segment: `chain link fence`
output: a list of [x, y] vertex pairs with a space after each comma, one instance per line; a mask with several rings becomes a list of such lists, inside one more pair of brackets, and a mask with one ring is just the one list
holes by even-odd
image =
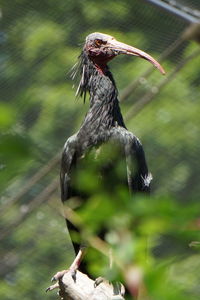
[[[65, 140], [79, 128], [88, 106], [88, 100], [84, 106], [81, 100], [75, 101], [75, 91], [68, 72], [76, 61], [87, 34], [96, 31], [104, 32], [113, 35], [120, 40], [148, 52], [161, 62], [167, 73], [165, 77], [161, 77], [147, 62], [134, 58], [120, 57], [110, 64], [118, 87], [122, 110], [128, 128], [142, 140], [151, 172], [154, 178], [152, 193], [156, 195], [171, 195], [184, 203], [199, 197], [199, 153], [200, 149], [199, 138], [200, 47], [200, 30], [199, 23], [200, 5], [199, 1], [127, 1], [104, 1], [98, 2], [88, 1], [36, 1], [32, 2], [24, 1], [6, 1], [1, 6], [1, 14], [2, 28], [0, 34], [0, 41], [2, 48], [0, 56], [1, 61], [0, 80], [1, 91], [0, 114], [1, 139], [0, 143], [1, 159], [1, 229], [0, 233], [2, 262], [1, 269], [2, 282], [1, 289], [2, 299], [38, 299], [46, 286], [49, 273], [63, 268], [63, 263], [69, 264], [74, 254], [63, 220], [58, 187], [60, 153]], [[193, 17], [197, 21], [191, 22], [172, 9]], [[161, 3], [171, 6], [171, 10], [160, 8]], [[49, 295], [47, 299], [55, 299], [54, 295]]]

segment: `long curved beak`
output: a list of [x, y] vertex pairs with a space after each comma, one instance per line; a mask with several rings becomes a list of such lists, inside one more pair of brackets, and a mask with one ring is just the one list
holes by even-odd
[[131, 46], [124, 43], [118, 42], [117, 40], [113, 39], [108, 42], [107, 47], [115, 51], [116, 54], [123, 54], [137, 56], [142, 58], [148, 61], [154, 65], [164, 76], [165, 72], [163, 68], [153, 57], [141, 50]]

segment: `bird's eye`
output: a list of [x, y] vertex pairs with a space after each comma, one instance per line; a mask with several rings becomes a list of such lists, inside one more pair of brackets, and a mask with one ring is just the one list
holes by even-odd
[[101, 46], [102, 42], [101, 40], [97, 39], [96, 38], [95, 43], [97, 46]]

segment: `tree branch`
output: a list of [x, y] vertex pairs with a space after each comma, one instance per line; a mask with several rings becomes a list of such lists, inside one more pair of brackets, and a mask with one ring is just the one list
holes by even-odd
[[106, 280], [102, 278], [98, 278], [95, 280], [90, 279], [87, 275], [77, 270], [76, 275], [76, 280], [73, 279], [70, 272], [67, 272], [59, 281], [59, 285], [60, 289], [59, 294], [62, 300], [83, 300], [81, 299], [88, 300], [124, 300], [124, 289], [123, 285], [119, 284], [114, 285], [110, 283]]

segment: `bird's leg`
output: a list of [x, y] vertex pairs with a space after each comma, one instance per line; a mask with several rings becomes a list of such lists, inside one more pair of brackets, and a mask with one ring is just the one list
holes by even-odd
[[[70, 272], [72, 277], [75, 282], [76, 280], [76, 273], [79, 267], [85, 253], [85, 251], [86, 247], [81, 247], [77, 255], [69, 268], [70, 269], [60, 271], [55, 274], [52, 278], [51, 281], [58, 281], [68, 272]], [[59, 283], [58, 282], [55, 284], [50, 286], [46, 289], [46, 293], [48, 291], [51, 291], [59, 287]]]
[[76, 272], [78, 269], [85, 253], [86, 247], [84, 246], [82, 246], [79, 251], [75, 259], [71, 265], [69, 269], [69, 270], [71, 273], [72, 277], [74, 280], [75, 282], [76, 278]]

